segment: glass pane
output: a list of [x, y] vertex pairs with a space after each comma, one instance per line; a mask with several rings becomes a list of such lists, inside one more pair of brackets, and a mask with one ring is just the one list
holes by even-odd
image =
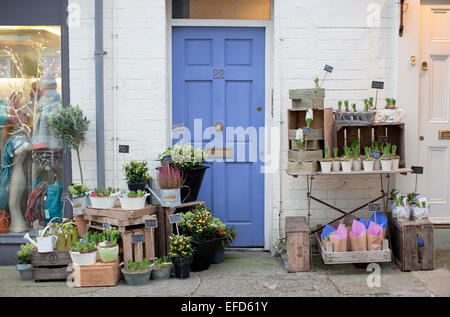
[[271, 5], [270, 0], [199, 0], [172, 0], [172, 17], [175, 19], [231, 19], [258, 20], [270, 20], [270, 15]]
[[[53, 218], [62, 214], [61, 194], [62, 190], [62, 153], [58, 140], [52, 135], [46, 119], [61, 107], [61, 33], [60, 26], [0, 26], [0, 155], [2, 166], [0, 181], [0, 210], [5, 210], [9, 216], [9, 232], [23, 232], [32, 228], [31, 221], [39, 220], [41, 225]], [[28, 198], [35, 187], [40, 191], [46, 192], [46, 199], [41, 195], [27, 206]]]

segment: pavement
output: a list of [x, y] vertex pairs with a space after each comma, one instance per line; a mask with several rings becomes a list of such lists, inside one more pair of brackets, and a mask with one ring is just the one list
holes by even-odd
[[0, 296], [40, 296], [44, 297], [61, 296], [87, 296], [92, 297], [101, 296], [137, 297], [154, 296], [213, 297], [217, 296], [250, 297], [308, 297], [327, 296], [336, 297], [359, 296], [367, 297], [380, 296], [409, 297], [450, 296], [450, 251], [436, 251], [436, 266], [434, 271], [402, 272], [390, 263], [381, 264], [379, 270], [367, 271], [366, 267], [356, 267], [352, 264], [344, 265], [325, 265], [320, 256], [313, 256], [312, 272], [296, 273], [287, 273], [281, 259], [266, 252], [244, 251], [226, 251], [224, 263], [211, 265], [207, 271], [191, 273], [190, 279], [181, 280], [173, 278], [169, 280], [159, 281], [150, 280], [146, 286], [127, 286], [123, 280], [115, 287], [81, 288], [71, 288], [64, 282], [43, 282], [21, 281], [15, 267], [11, 266], [0, 267]]

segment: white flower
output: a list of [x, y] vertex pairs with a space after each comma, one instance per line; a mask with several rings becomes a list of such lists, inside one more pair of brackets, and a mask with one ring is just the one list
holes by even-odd
[[307, 111], [306, 116], [306, 120], [311, 119], [309, 120], [313, 120], [313, 111], [310, 107]]
[[316, 70], [313, 74], [313, 80], [318, 80], [319, 76], [319, 74]]
[[302, 143], [304, 139], [303, 136], [303, 129], [299, 128], [300, 129], [297, 129], [296, 133], [295, 140], [300, 140]]

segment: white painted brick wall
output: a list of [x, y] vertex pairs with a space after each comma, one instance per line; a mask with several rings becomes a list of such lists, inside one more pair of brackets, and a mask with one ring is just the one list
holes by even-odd
[[[361, 106], [361, 99], [373, 95], [373, 91], [369, 89], [371, 80], [381, 80], [385, 82], [385, 89], [380, 95], [381, 101], [386, 97], [395, 97], [397, 89], [395, 79], [397, 21], [396, 17], [397, 7], [392, 0], [322, 0], [308, 1], [274, 0], [273, 20], [274, 24], [273, 55], [274, 121], [281, 122], [281, 145], [272, 144], [272, 148], [280, 151], [281, 157], [280, 168], [273, 178], [273, 214], [272, 235], [275, 246], [279, 236], [284, 236], [284, 217], [291, 215], [305, 215], [307, 206], [305, 179], [289, 177], [285, 172], [287, 157], [287, 110], [290, 106], [288, 91], [293, 88], [309, 88], [313, 86], [312, 75], [326, 64], [334, 66], [335, 70], [325, 83], [326, 93], [325, 105], [335, 107], [338, 99], [347, 99]], [[132, 159], [147, 160], [152, 168], [157, 166], [156, 157], [166, 146], [169, 125], [167, 36], [165, 0], [117, 0], [117, 46], [116, 57], [113, 52], [113, 0], [104, 0], [104, 22], [105, 68], [105, 147], [106, 185], [113, 185], [113, 153], [118, 150], [113, 148], [113, 58], [117, 60], [117, 135], [119, 144], [129, 144], [132, 153], [118, 156], [117, 174], [122, 188], [126, 187], [122, 165]], [[82, 153], [83, 167], [87, 185], [92, 189], [96, 183], [94, 28], [94, 0], [69, 0], [81, 6], [81, 27], [70, 29], [70, 58], [71, 102], [82, 106], [92, 123], [88, 136], [88, 141]], [[351, 209], [379, 194], [379, 178], [345, 177], [337, 180], [332, 178], [317, 179], [314, 185], [314, 196], [323, 199], [328, 199], [340, 208]], [[324, 223], [339, 214], [313, 202], [311, 224]], [[366, 24], [370, 13], [367, 9], [371, 3], [380, 5], [380, 25], [371, 28]], [[77, 161], [73, 160], [74, 181], [79, 181]], [[281, 199], [281, 213], [277, 199]], [[278, 196], [281, 182], [281, 197]]]
[[[274, 96], [275, 120], [281, 121], [281, 162], [280, 166], [281, 192], [281, 214], [278, 209], [278, 201], [274, 199], [273, 226], [273, 242], [275, 246], [279, 237], [284, 237], [284, 220], [285, 216], [307, 215], [306, 182], [305, 178], [293, 178], [284, 173], [287, 163], [287, 110], [291, 104], [288, 95], [289, 89], [313, 87], [312, 75], [316, 72], [323, 76], [322, 69], [326, 63], [335, 67], [334, 71], [324, 84], [326, 91], [325, 107], [337, 108], [337, 100], [349, 99], [350, 103], [356, 102], [359, 108], [363, 106], [361, 99], [375, 95], [370, 88], [371, 80], [380, 80], [385, 82], [385, 90], [380, 93], [380, 105], [386, 97], [396, 97], [395, 68], [397, 22], [396, 17], [397, 7], [393, 1], [381, 0], [339, 0], [302, 1], [274, 0]], [[326, 178], [315, 179], [313, 186], [313, 195], [345, 210], [351, 210], [380, 195], [379, 176], [369, 177], [352, 177]], [[314, 226], [320, 223], [324, 224], [341, 214], [312, 201], [310, 225]], [[380, 9], [380, 25], [371, 28], [367, 24], [367, 18], [373, 11], [367, 11], [368, 5], [375, 3]], [[364, 211], [354, 214], [358, 216], [367, 216], [368, 212]], [[277, 189], [279, 185], [275, 180], [273, 187]]]

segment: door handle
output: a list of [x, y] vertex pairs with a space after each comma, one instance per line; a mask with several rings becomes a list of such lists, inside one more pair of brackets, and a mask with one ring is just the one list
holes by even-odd
[[427, 71], [428, 69], [428, 65], [427, 61], [424, 61], [422, 64], [422, 70]]
[[218, 131], [223, 131], [223, 124], [219, 122], [218, 121], [215, 125], [215, 130]]

